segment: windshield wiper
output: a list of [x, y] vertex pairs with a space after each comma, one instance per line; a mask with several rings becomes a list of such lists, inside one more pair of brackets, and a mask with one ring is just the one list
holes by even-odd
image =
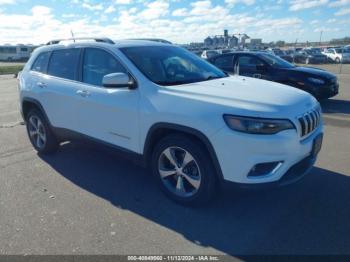
[[171, 82], [167, 81], [163, 81], [161, 82], [155, 82], [159, 85], [171, 86], [172, 85], [178, 85], [191, 83], [194, 81], [175, 81]]
[[[212, 76], [208, 76], [204, 81], [216, 79], [222, 78], [225, 76], [214, 76], [210, 75]], [[229, 76], [227, 75], [227, 73], [225, 77]]]

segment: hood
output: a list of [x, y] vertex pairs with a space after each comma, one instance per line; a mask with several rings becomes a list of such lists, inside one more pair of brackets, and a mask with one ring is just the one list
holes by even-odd
[[217, 105], [221, 105], [233, 109], [229, 113], [235, 114], [246, 113], [252, 116], [261, 117], [286, 117], [286, 110], [290, 113], [303, 113], [316, 105], [317, 101], [309, 94], [301, 90], [288, 86], [269, 81], [246, 77], [235, 76], [225, 78], [176, 86], [166, 87], [166, 92], [170, 91], [174, 95], [185, 97], [189, 99], [206, 102], [213, 103]]
[[293, 67], [293, 68], [286, 69], [288, 70], [309, 74], [310, 76], [323, 77], [323, 78], [330, 79], [335, 78], [335, 75], [329, 72], [322, 69], [310, 67]]

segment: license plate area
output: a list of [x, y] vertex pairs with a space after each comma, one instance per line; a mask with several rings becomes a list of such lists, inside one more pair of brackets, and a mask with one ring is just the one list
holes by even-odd
[[314, 137], [313, 144], [311, 152], [311, 156], [313, 157], [316, 157], [320, 151], [322, 147], [323, 138], [323, 134], [319, 134], [315, 139]]

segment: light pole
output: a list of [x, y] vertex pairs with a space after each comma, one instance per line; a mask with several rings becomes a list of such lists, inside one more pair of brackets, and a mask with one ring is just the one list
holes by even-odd
[[319, 46], [321, 46], [321, 43], [323, 31], [321, 29], [320, 35]]

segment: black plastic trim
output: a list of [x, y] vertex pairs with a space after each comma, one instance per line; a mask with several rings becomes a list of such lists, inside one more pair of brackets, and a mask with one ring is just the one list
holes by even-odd
[[115, 153], [142, 166], [145, 166], [145, 162], [143, 156], [143, 155], [125, 148], [106, 142], [75, 131], [68, 129], [55, 127], [51, 127], [56, 137], [57, 136], [61, 141], [70, 140], [87, 141], [91, 142], [95, 144], [101, 145], [114, 150]]
[[145, 141], [143, 152], [145, 160], [146, 159], [150, 156], [152, 148], [151, 147], [151, 143], [152, 143], [151, 139], [153, 136], [154, 132], [155, 132], [160, 129], [164, 129], [183, 132], [183, 133], [187, 133], [196, 137], [204, 144], [209, 153], [214, 165], [217, 174], [220, 181], [224, 180], [223, 174], [215, 151], [214, 148], [208, 138], [203, 133], [196, 129], [189, 127], [171, 123], [162, 122], [154, 124], [149, 130]]
[[35, 105], [39, 108], [41, 112], [44, 116], [46, 121], [47, 121], [48, 124], [49, 122], [50, 127], [52, 127], [51, 123], [43, 107], [39, 101], [33, 98], [28, 97], [24, 97], [22, 100], [22, 112], [23, 120], [26, 121], [25, 116], [25, 112], [23, 112], [23, 106], [25, 102], [27, 102], [31, 103]]

